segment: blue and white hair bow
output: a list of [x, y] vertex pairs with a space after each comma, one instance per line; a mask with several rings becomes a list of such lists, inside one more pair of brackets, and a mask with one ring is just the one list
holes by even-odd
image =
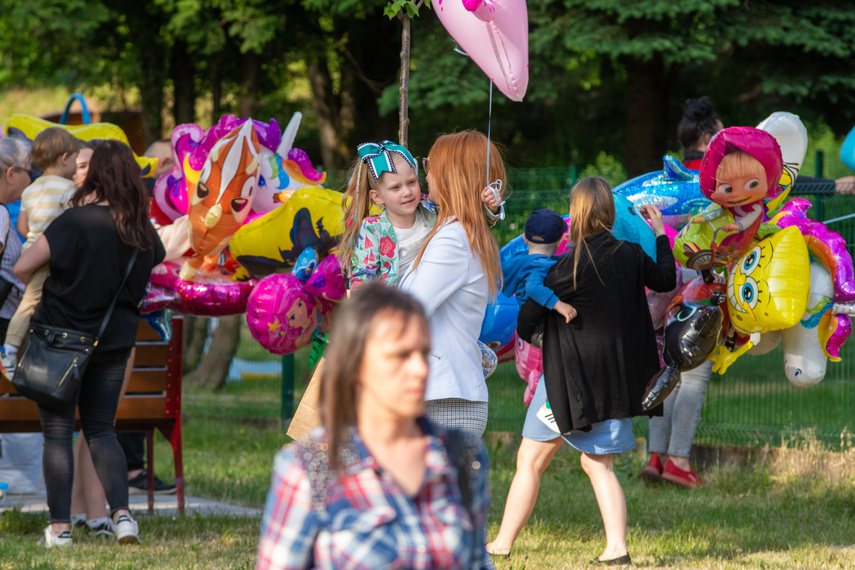
[[357, 150], [362, 162], [368, 166], [375, 183], [384, 172], [397, 172], [394, 165], [393, 158], [391, 153], [395, 153], [403, 157], [418, 175], [418, 168], [417, 163], [409, 151], [403, 146], [388, 140], [385, 140], [379, 143], [363, 143], [357, 146]]

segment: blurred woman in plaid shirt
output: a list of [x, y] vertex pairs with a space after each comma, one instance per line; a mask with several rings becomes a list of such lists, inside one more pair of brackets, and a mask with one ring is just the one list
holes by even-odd
[[337, 312], [322, 378], [321, 397], [322, 427], [277, 453], [262, 526], [257, 569], [377, 569], [388, 568], [431, 569], [457, 568], [471, 569], [492, 567], [484, 548], [484, 530], [489, 500], [487, 454], [481, 439], [469, 433], [444, 430], [424, 417], [430, 335], [424, 311], [418, 301], [404, 293], [372, 281], [358, 288]]

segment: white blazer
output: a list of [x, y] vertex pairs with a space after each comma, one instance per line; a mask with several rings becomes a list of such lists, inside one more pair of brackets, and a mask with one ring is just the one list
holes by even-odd
[[477, 402], [488, 402], [488, 392], [482, 369], [482, 358], [477, 342], [488, 302], [489, 293], [487, 277], [480, 261], [474, 256], [462, 225], [453, 219], [444, 224], [431, 239], [417, 268], [408, 272], [400, 282], [399, 288], [415, 296], [425, 307], [431, 330], [430, 370], [425, 400], [456, 398]]

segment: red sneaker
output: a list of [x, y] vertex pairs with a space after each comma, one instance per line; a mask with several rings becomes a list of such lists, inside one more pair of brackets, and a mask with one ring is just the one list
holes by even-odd
[[640, 473], [640, 477], [645, 480], [652, 482], [661, 480], [663, 469], [661, 459], [658, 453], [652, 452], [648, 463]]
[[662, 479], [689, 488], [693, 488], [705, 484], [691, 468], [687, 471], [681, 469], [674, 464], [669, 458], [666, 462], [662, 475]]

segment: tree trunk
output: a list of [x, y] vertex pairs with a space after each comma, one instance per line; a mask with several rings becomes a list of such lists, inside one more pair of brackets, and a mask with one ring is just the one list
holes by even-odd
[[204, 352], [204, 348], [209, 332], [210, 319], [205, 317], [195, 317], [187, 316], [185, 319], [184, 336], [183, 357], [183, 373], [187, 374], [197, 368], [202, 358]]
[[163, 128], [162, 110], [164, 105], [164, 97], [165, 79], [159, 69], [163, 63], [162, 54], [156, 53], [157, 49], [142, 57], [140, 64], [142, 75], [142, 80], [139, 86], [141, 99], [142, 115], [142, 123], [147, 146], [162, 138]]
[[168, 22], [162, 11], [144, 3], [125, 1], [108, 3], [112, 8], [126, 15], [131, 50], [139, 65], [138, 87], [140, 92], [143, 130], [147, 146], [163, 137], [163, 123], [162, 114], [165, 98], [164, 90], [166, 85], [169, 54], [169, 48], [160, 36], [151, 30], [158, 30]]
[[408, 109], [409, 64], [410, 60], [411, 28], [411, 19], [403, 9], [397, 14], [403, 23], [402, 36], [402, 43], [400, 55], [401, 61], [400, 84], [399, 92], [400, 96], [399, 123], [399, 144], [408, 148], [408, 128], [409, 124]]
[[173, 47], [172, 62], [172, 78], [174, 90], [174, 96], [173, 115], [176, 125], [195, 122], [195, 113], [196, 91], [194, 81], [194, 71], [193, 60], [184, 41], [176, 40]]
[[667, 148], [668, 128], [667, 120], [668, 90], [664, 62], [658, 55], [646, 61], [635, 58], [630, 58], [626, 60], [628, 94], [626, 124], [625, 153], [625, 167], [629, 178], [662, 168], [662, 157]]
[[326, 170], [335, 170], [340, 168], [343, 164], [340, 160], [336, 151], [340, 144], [337, 121], [338, 111], [332, 92], [331, 84], [328, 74], [326, 57], [322, 55], [309, 58], [307, 71], [313, 95], [314, 104], [317, 116], [321, 147], [321, 158]]
[[219, 318], [218, 326], [213, 332], [209, 349], [196, 369], [185, 376], [184, 381], [187, 385], [205, 387], [214, 390], [221, 390], [225, 384], [233, 356], [236, 352], [240, 336], [240, 325], [243, 315], [232, 315]]
[[260, 67], [260, 59], [258, 55], [253, 52], [249, 52], [241, 56], [242, 78], [242, 83], [241, 96], [239, 102], [239, 116], [243, 118], [251, 118], [256, 109]]
[[217, 124], [222, 113], [222, 104], [223, 82], [222, 73], [220, 72], [219, 65], [215, 64], [212, 72], [211, 81], [212, 113], [211, 120], [211, 124]]

